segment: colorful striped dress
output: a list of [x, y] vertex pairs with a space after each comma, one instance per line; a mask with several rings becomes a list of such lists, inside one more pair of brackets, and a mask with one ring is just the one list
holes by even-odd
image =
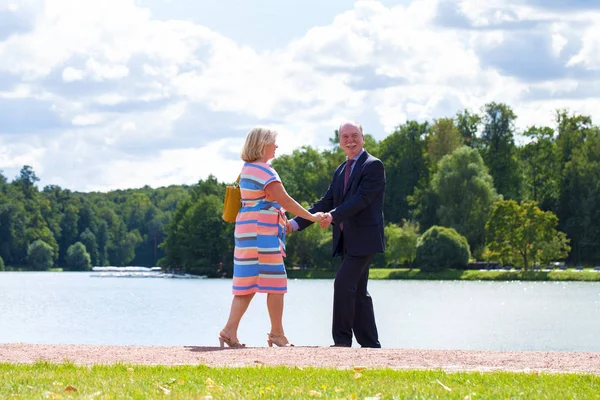
[[276, 202], [268, 198], [264, 188], [269, 184], [276, 181], [281, 182], [279, 176], [269, 164], [260, 162], [244, 163], [241, 174], [240, 183], [242, 206], [236, 219], [233, 282], [233, 295], [245, 295], [257, 292], [266, 293], [287, 293], [287, 276], [283, 260], [285, 253], [285, 216], [283, 208]]

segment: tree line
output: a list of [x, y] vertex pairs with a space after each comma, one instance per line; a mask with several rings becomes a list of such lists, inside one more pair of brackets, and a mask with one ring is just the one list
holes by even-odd
[[[433, 228], [443, 227], [451, 230], [466, 240], [470, 257], [526, 267], [564, 258], [569, 264], [600, 264], [600, 130], [588, 116], [573, 114], [566, 110], [556, 110], [554, 126], [530, 126], [523, 132], [516, 132], [514, 111], [506, 104], [488, 103], [478, 113], [463, 109], [452, 117], [423, 122], [408, 121], [398, 126], [380, 142], [367, 133], [364, 148], [384, 162], [387, 178], [385, 209], [387, 252], [374, 260], [376, 266], [414, 265], [424, 257], [417, 257], [417, 250], [427, 248], [422, 242], [438, 235], [423, 234]], [[194, 185], [122, 190], [105, 193], [78, 193], [50, 185], [39, 191], [35, 184], [37, 177], [30, 167], [25, 166], [11, 183], [0, 173], [0, 265], [40, 269], [56, 266], [71, 269], [84, 269], [91, 265], [159, 265], [212, 276], [229, 275], [232, 267], [233, 225], [221, 221], [225, 184], [210, 176]], [[330, 182], [332, 171], [345, 159], [334, 132], [328, 149], [321, 150], [306, 146], [272, 161], [291, 196], [307, 206], [322, 196]], [[331, 258], [331, 233], [315, 226], [288, 236], [287, 266], [335, 268], [337, 261]]]

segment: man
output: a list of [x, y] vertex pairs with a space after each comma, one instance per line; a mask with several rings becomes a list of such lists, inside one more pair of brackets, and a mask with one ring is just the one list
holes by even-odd
[[[364, 138], [362, 127], [354, 122], [345, 122], [339, 128], [339, 143], [348, 158], [335, 171], [330, 185], [325, 195], [310, 208], [310, 212], [328, 212], [320, 224], [323, 229], [333, 223], [333, 256], [342, 256], [342, 264], [335, 277], [332, 333], [335, 347], [351, 347], [353, 335], [362, 347], [380, 348], [372, 301], [367, 289], [369, 266], [376, 253], [385, 251], [383, 212], [384, 195], [386, 180], [383, 162], [364, 151]], [[290, 221], [288, 230], [302, 230], [312, 223], [297, 217]]]

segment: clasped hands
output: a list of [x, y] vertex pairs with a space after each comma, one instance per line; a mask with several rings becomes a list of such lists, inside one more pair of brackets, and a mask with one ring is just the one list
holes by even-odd
[[320, 227], [324, 229], [327, 229], [333, 220], [333, 218], [330, 213], [324, 213], [320, 212], [316, 214], [321, 214], [320, 218], [316, 221], [314, 222], [318, 222]]
[[[317, 213], [312, 214], [311, 222], [318, 222], [321, 228], [325, 229], [329, 227], [334, 219], [330, 213], [317, 212]], [[293, 230], [292, 224], [286, 218], [285, 223], [286, 221], [286, 233], [290, 234]]]
[[313, 214], [314, 219], [313, 222], [319, 222], [320, 227], [325, 229], [329, 227], [333, 220], [333, 216], [329, 213], [318, 212]]

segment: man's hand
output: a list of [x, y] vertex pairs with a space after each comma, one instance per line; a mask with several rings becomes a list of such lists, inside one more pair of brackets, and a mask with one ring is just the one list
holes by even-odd
[[325, 213], [323, 218], [319, 223], [320, 227], [324, 229], [328, 228], [332, 222], [333, 220], [333, 218], [330, 213]]

